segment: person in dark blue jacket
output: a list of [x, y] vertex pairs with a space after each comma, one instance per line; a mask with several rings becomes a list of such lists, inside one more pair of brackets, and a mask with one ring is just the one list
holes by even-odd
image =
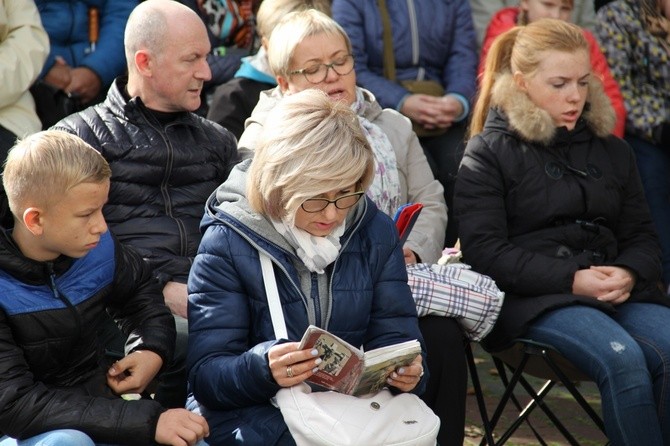
[[[344, 28], [352, 43], [358, 85], [372, 92], [382, 107], [397, 110], [412, 120], [434, 174], [444, 187], [449, 219], [445, 239], [445, 246], [453, 246], [457, 239], [457, 225], [452, 213], [453, 189], [464, 147], [465, 131], [471, 103], [476, 92], [476, 72], [479, 58], [475, 31], [469, 1], [437, 0], [332, 0], [332, 17]], [[383, 14], [380, 6], [386, 3], [390, 24], [391, 39], [395, 65], [395, 80], [389, 79], [385, 71]], [[444, 95], [436, 96], [410, 91], [402, 82], [432, 80], [442, 87]], [[434, 133], [423, 135], [419, 129], [445, 131], [438, 135]]]
[[[188, 362], [191, 395], [186, 407], [205, 416], [212, 432], [208, 442], [217, 446], [241, 443], [247, 445], [294, 444], [280, 411], [269, 402], [279, 389], [296, 385], [309, 378], [321, 361], [309, 350], [297, 350], [298, 343], [309, 324], [317, 325], [366, 350], [415, 339], [420, 341], [425, 352], [413, 299], [408, 285], [402, 250], [393, 221], [363, 196], [373, 177], [373, 154], [353, 111], [343, 103], [331, 101], [323, 92], [309, 89], [286, 98], [270, 113], [255, 158], [239, 164], [211, 198], [202, 225], [204, 235], [189, 277], [189, 341]], [[259, 264], [259, 250], [271, 257], [289, 339], [276, 341]], [[425, 383], [423, 355], [418, 355], [412, 364], [389, 373], [387, 385], [399, 392], [423, 392]]]
[[103, 98], [104, 93], [116, 77], [124, 73], [126, 68], [123, 35], [127, 20], [134, 7], [138, 4], [138, 0], [35, 0], [42, 22], [49, 36], [50, 44], [50, 52], [39, 78], [69, 94], [77, 95], [83, 106]]

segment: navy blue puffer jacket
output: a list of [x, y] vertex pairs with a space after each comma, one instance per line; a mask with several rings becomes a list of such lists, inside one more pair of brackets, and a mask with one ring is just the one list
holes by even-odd
[[[326, 270], [328, 281], [328, 310], [326, 315], [308, 308], [319, 307], [318, 275], [308, 271], [288, 244], [265, 218], [250, 209], [243, 195], [246, 162], [239, 165], [211, 200], [203, 222], [204, 236], [189, 278], [189, 341], [188, 362], [190, 386], [197, 403], [191, 398], [190, 405], [206, 416], [211, 429], [210, 444], [223, 445], [233, 443], [235, 437], [244, 438], [244, 444], [275, 444], [287, 429], [279, 411], [268, 402], [280, 388], [272, 377], [266, 353], [276, 342], [263, 283], [258, 250], [266, 251], [272, 260], [290, 341], [299, 341], [309, 324], [320, 325], [352, 344], [368, 350], [412, 339], [423, 341], [418, 326], [415, 305], [408, 286], [403, 256], [394, 223], [368, 200], [362, 200], [349, 214], [339, 256]], [[414, 392], [422, 393], [426, 380], [425, 375]]]

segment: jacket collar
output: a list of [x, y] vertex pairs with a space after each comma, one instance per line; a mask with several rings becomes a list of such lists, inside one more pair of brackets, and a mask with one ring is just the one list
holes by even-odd
[[62, 255], [53, 261], [49, 262], [41, 262], [25, 257], [18, 247], [15, 243], [11, 235], [11, 230], [2, 230], [0, 233], [0, 268], [10, 275], [25, 283], [36, 285], [41, 285], [48, 282], [50, 273], [54, 273], [58, 276], [68, 270], [74, 261], [72, 258]]
[[[535, 105], [528, 96], [517, 88], [510, 73], [506, 73], [497, 78], [492, 91], [491, 106], [501, 109], [507, 117], [510, 128], [520, 135], [525, 140], [548, 145], [559, 135], [565, 133], [565, 128], [558, 130], [549, 114]], [[602, 137], [609, 135], [614, 127], [616, 117], [610, 101], [604, 92], [602, 82], [598, 79], [592, 76], [589, 82], [589, 91], [585, 107], [577, 126], [583, 123], [597, 136]]]
[[382, 109], [380, 105], [376, 100], [375, 96], [370, 91], [360, 87], [355, 87], [362, 92], [364, 100], [366, 103], [366, 105], [363, 117], [372, 122], [377, 119], [380, 114], [382, 113]]
[[[105, 103], [106, 105], [115, 115], [124, 117], [131, 122], [145, 124], [148, 120], [153, 126], [164, 127], [144, 104], [139, 96], [133, 97], [128, 101], [123, 93], [126, 89], [128, 81], [127, 76], [121, 76], [116, 78], [109, 90]], [[181, 124], [195, 127], [198, 126], [196, 115], [187, 111], [176, 113], [174, 121], [170, 124]]]

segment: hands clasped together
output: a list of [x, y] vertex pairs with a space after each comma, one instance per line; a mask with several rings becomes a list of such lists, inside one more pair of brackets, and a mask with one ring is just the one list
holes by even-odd
[[87, 67], [70, 67], [62, 57], [56, 56], [54, 64], [45, 76], [44, 81], [64, 91], [69, 94], [77, 95], [81, 100], [82, 104], [86, 104], [92, 101], [100, 92], [102, 86], [101, 81], [97, 74]]
[[[318, 350], [312, 349], [298, 350], [299, 342], [290, 342], [272, 346], [268, 352], [269, 364], [273, 377], [278, 384], [283, 387], [288, 387], [296, 385], [306, 380], [317, 371], [322, 361], [318, 356]], [[423, 375], [422, 356], [418, 355], [409, 366], [401, 367], [390, 373], [387, 379], [388, 384], [404, 392], [409, 392], [415, 388]]]
[[401, 112], [415, 122], [421, 125], [428, 130], [449, 128], [454, 122], [463, 112], [463, 106], [459, 100], [449, 95], [438, 97], [422, 94], [412, 94], [406, 99], [401, 108]]
[[574, 274], [573, 287], [572, 289], [574, 294], [590, 296], [602, 301], [617, 305], [623, 303], [630, 297], [630, 293], [636, 282], [635, 276], [632, 272], [625, 268], [613, 266], [592, 266], [588, 269], [579, 270]]

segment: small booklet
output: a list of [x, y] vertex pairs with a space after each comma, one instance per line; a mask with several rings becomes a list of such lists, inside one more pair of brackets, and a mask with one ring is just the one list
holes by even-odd
[[357, 396], [377, 392], [387, 385], [386, 378], [391, 372], [399, 367], [409, 365], [421, 352], [420, 343], [416, 340], [407, 341], [402, 343], [387, 346], [364, 352], [331, 333], [316, 326], [310, 325], [307, 329], [300, 343], [300, 349], [316, 348], [323, 362], [318, 366], [319, 370], [307, 380], [322, 387], [342, 393]]

